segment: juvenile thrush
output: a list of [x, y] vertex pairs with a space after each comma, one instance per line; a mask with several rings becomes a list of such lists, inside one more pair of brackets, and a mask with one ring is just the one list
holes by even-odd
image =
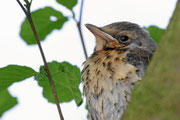
[[92, 55], [85, 61], [83, 70], [82, 71], [82, 79], [84, 87], [83, 89], [86, 97], [87, 102], [91, 120], [120, 120], [125, 110], [127, 105], [130, 100], [131, 92], [133, 88], [142, 78], [155, 50], [157, 45], [146, 30], [140, 27], [136, 24], [128, 22], [117, 22], [101, 27], [97, 27], [90, 24], [86, 24], [86, 27], [95, 35], [96, 39], [96, 46]]

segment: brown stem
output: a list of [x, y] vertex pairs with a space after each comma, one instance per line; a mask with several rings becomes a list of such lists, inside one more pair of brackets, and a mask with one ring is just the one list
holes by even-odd
[[30, 11], [30, 6], [27, 6], [31, 4], [26, 4], [26, 7], [27, 9], [24, 8], [22, 4], [21, 4], [19, 0], [17, 0], [18, 3], [21, 7], [25, 13], [29, 22], [29, 23], [31, 27], [37, 43], [42, 57], [44, 63], [45, 69], [47, 73], [47, 75], [49, 79], [50, 84], [52, 89], [53, 94], [58, 110], [60, 117], [61, 120], [64, 120], [63, 113], [62, 115], [61, 109], [57, 95], [55, 88], [54, 83], [52, 79], [51, 73], [50, 73], [48, 65], [43, 51], [38, 35], [32, 19]]
[[88, 56], [87, 55], [86, 47], [85, 46], [84, 39], [82, 34], [81, 23], [79, 22], [78, 21], [77, 26], [81, 40], [81, 41], [83, 48], [85, 56], [86, 60]]
[[83, 38], [81, 25], [82, 17], [83, 8], [84, 0], [82, 0], [81, 3], [80, 10], [79, 21], [77, 21], [74, 15], [74, 14], [72, 10], [74, 21], [76, 22], [79, 33], [81, 41], [82, 44], [85, 57], [87, 60], [88, 55], [87, 57], [87, 52], [86, 47], [84, 42], [84, 38]]
[[24, 7], [19, 0], [16, 0], [25, 14], [27, 17], [27, 11]]
[[83, 10], [84, 0], [81, 1], [80, 11], [79, 22], [81, 23], [82, 18], [82, 14]]

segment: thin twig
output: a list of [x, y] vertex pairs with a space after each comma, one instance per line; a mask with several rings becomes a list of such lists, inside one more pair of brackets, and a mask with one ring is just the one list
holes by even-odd
[[81, 1], [80, 11], [79, 20], [79, 21], [81, 25], [82, 15], [83, 10], [84, 0]]
[[81, 25], [82, 17], [83, 8], [84, 0], [82, 0], [81, 3], [80, 9], [79, 14], [80, 12], [79, 19], [80, 20], [76, 20], [75, 15], [74, 17], [74, 12], [72, 11], [74, 21], [76, 22], [79, 33], [81, 41], [82, 44], [85, 57], [87, 60], [88, 55], [87, 57], [87, 52], [86, 47], [84, 42], [84, 38], [83, 38]]
[[30, 23], [32, 29], [38, 45], [39, 47], [40, 53], [41, 51], [41, 56], [42, 56], [45, 67], [47, 74], [47, 75], [49, 79], [50, 84], [52, 88], [53, 93], [55, 100], [59, 113], [61, 120], [64, 120], [61, 110], [59, 102], [55, 88], [54, 83], [52, 79], [52, 77], [50, 73], [46, 59], [42, 48], [40, 42], [39, 38], [34, 25], [30, 14], [28, 14], [29, 23]]
[[81, 41], [83, 48], [86, 60], [88, 58], [86, 49], [83, 36], [82, 37], [82, 33], [81, 24], [79, 23], [77, 23], [77, 25], [79, 33], [81, 40]]
[[27, 17], [27, 11], [24, 7], [19, 0], [16, 0], [25, 14]]
[[47, 72], [47, 77], [48, 75], [49, 80], [52, 90], [54, 97], [58, 110], [60, 117], [61, 120], [64, 120], [63, 113], [62, 115], [61, 109], [57, 95], [55, 88], [54, 83], [52, 79], [51, 73], [50, 73], [46, 59], [41, 45], [38, 34], [37, 33], [36, 29], [33, 22], [30, 11], [30, 6], [32, 1], [29, 3], [27, 3], [28, 1], [26, 0], [26, 5], [26, 9], [25, 9], [19, 0], [17, 0], [18, 3], [22, 9], [25, 13], [32, 29], [34, 35], [40, 51], [44, 64], [46, 72]]

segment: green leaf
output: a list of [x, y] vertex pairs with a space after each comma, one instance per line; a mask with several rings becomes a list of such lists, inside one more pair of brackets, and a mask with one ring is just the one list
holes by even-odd
[[149, 32], [151, 37], [152, 37], [158, 44], [160, 40], [162, 35], [163, 35], [163, 34], [165, 30], [157, 27], [157, 26], [152, 25], [147, 28], [144, 29], [147, 29]]
[[36, 75], [36, 72], [31, 68], [24, 66], [12, 65], [8, 65], [8, 66], [1, 68], [0, 69], [0, 91], [7, 88], [12, 84], [15, 82], [21, 81], [25, 79], [34, 76], [32, 75]]
[[[65, 22], [68, 20], [67, 17], [63, 16], [63, 14], [61, 12], [57, 11], [50, 7], [44, 7], [46, 8], [35, 10], [37, 11], [32, 12], [32, 18], [38, 34], [39, 36], [40, 41], [43, 41], [46, 37], [49, 34], [55, 29], [61, 29]], [[21, 28], [20, 35], [22, 38], [28, 45], [37, 44], [31, 28], [27, 19], [27, 17], [23, 23], [22, 22]]]
[[56, 0], [58, 3], [64, 6], [72, 11], [72, 8], [77, 4], [77, 0]]
[[35, 76], [35, 80], [39, 81], [40, 80], [45, 78], [47, 73], [46, 72], [43, 66], [41, 67], [40, 68], [40, 73]]
[[0, 117], [2, 117], [3, 113], [10, 109], [16, 105], [18, 103], [16, 98], [11, 96], [7, 89], [3, 89], [5, 90], [1, 90], [0, 93]]
[[[52, 75], [53, 81], [54, 82], [56, 91], [60, 102], [68, 102], [74, 99], [76, 103], [78, 106], [82, 103], [82, 99], [80, 90], [79, 89], [79, 85], [81, 81], [81, 77], [80, 70], [77, 66], [74, 66], [67, 62], [57, 63], [59, 62], [54, 61], [50, 63], [48, 63], [48, 64], [50, 71]], [[41, 66], [40, 68], [40, 72], [35, 78], [37, 81], [38, 79], [38, 84], [43, 87], [43, 96], [50, 102], [55, 103], [51, 87], [49, 83], [49, 81], [46, 75], [44, 68], [44, 66]]]
[[8, 66], [1, 68], [0, 69], [0, 118], [3, 114], [3, 113], [17, 104], [17, 102], [16, 98], [11, 96], [8, 91], [7, 88], [11, 85], [16, 82], [21, 81], [25, 79], [33, 76], [37, 74], [33, 69], [25, 66], [12, 65], [8, 65]]

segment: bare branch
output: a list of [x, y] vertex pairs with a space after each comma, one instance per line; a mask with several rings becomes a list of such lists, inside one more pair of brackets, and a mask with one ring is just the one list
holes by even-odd
[[79, 33], [81, 40], [81, 41], [83, 48], [86, 60], [88, 58], [86, 49], [83, 36], [82, 33], [81, 25], [79, 21], [77, 24], [77, 25]]
[[21, 8], [25, 14], [26, 15], [27, 15], [27, 11], [24, 7], [19, 0], [16, 0]]
[[31, 27], [37, 43], [42, 57], [44, 63], [45, 69], [47, 73], [48, 78], [52, 89], [53, 94], [58, 110], [60, 117], [61, 120], [64, 120], [64, 118], [62, 114], [61, 109], [57, 95], [55, 88], [54, 83], [52, 79], [52, 77], [47, 63], [43, 50], [40, 42], [39, 37], [38, 35], [32, 19], [30, 11], [30, 5], [31, 7], [32, 0], [31, 1], [31, 2], [28, 2], [28, 0], [24, 1], [26, 2], [26, 9], [25, 9], [19, 0], [17, 0], [18, 3], [26, 15]]
[[82, 0], [81, 3], [80, 9], [79, 14], [80, 12], [79, 19], [80, 20], [76, 20], [74, 12], [72, 11], [74, 21], [75, 21], [78, 29], [81, 41], [83, 48], [84, 53], [86, 60], [88, 58], [87, 53], [86, 47], [84, 42], [84, 38], [83, 38], [81, 25], [82, 17], [83, 8], [84, 0]]
[[82, 15], [83, 9], [84, 1], [85, 0], [82, 0], [81, 3], [80, 9], [79, 22], [81, 25]]

